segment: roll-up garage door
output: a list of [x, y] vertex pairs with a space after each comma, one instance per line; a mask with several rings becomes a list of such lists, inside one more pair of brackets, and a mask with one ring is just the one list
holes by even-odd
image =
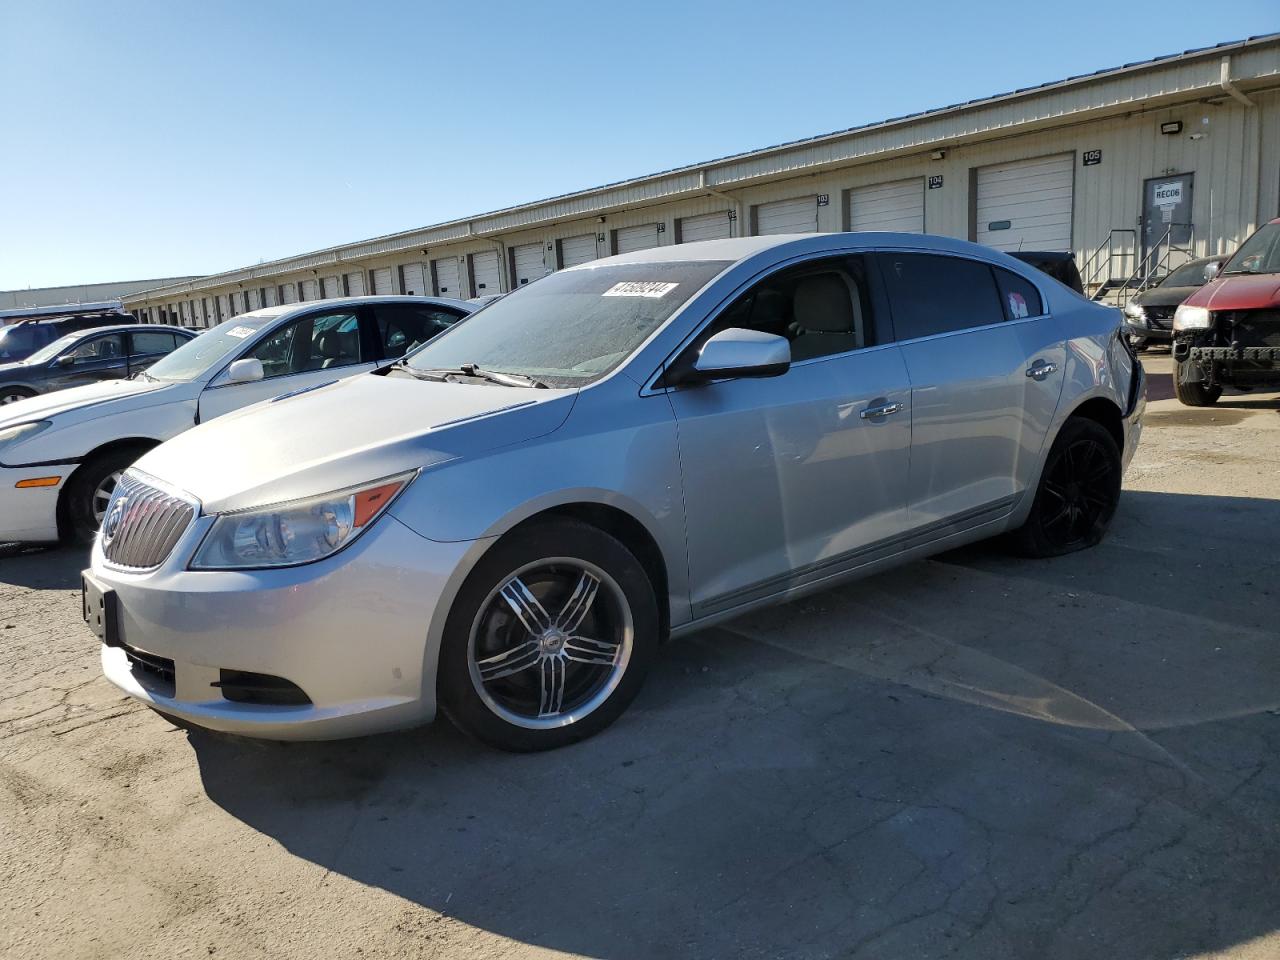
[[848, 217], [851, 231], [889, 231], [909, 233], [924, 233], [924, 186], [923, 177], [856, 188], [850, 191]]
[[277, 291], [274, 286], [265, 287], [265, 306], [274, 306], [278, 304], [279, 300]]
[[432, 261], [432, 268], [435, 280], [435, 292], [437, 296], [457, 298], [463, 297], [460, 285], [459, 264], [458, 259], [450, 257]]
[[322, 294], [324, 298], [334, 298], [343, 296], [341, 278], [337, 276], [331, 276], [322, 278]]
[[976, 214], [974, 236], [977, 242], [1002, 250], [1070, 251], [1072, 241], [1073, 153], [997, 165], [978, 169], [976, 173]]
[[756, 209], [756, 222], [758, 235], [765, 235], [817, 232], [817, 198], [813, 195], [760, 205]]
[[347, 287], [349, 296], [365, 296], [365, 284], [363, 271], [356, 271], [346, 275]]
[[258, 289], [250, 289], [247, 293], [248, 298], [247, 305], [249, 310], [256, 310], [263, 306]]
[[683, 218], [679, 221], [679, 238], [682, 243], [706, 240], [728, 238], [732, 236], [732, 222], [727, 211]]
[[376, 269], [372, 271], [372, 287], [374, 295], [386, 295], [394, 293], [392, 269], [388, 267]]
[[620, 228], [614, 232], [615, 253], [620, 254], [652, 248], [659, 245], [658, 224], [653, 223], [644, 225]]
[[297, 286], [295, 282], [289, 282], [280, 285], [281, 301], [282, 304], [289, 304], [297, 302]]
[[218, 295], [216, 299], [218, 311], [218, 318], [219, 322], [228, 319], [231, 315], [228, 299], [227, 295]]
[[513, 287], [518, 287], [531, 282], [544, 275], [545, 271], [543, 251], [543, 245], [539, 243], [512, 246]]
[[312, 301], [320, 299], [317, 280], [313, 279], [307, 279], [302, 282], [301, 287], [301, 299], [304, 301]]
[[596, 238], [594, 234], [589, 234], [558, 240], [560, 268], [565, 268], [592, 261], [597, 258]]
[[499, 257], [496, 249], [472, 254], [470, 259], [473, 296], [486, 296], [501, 293], [501, 282]]
[[403, 264], [400, 269], [403, 293], [407, 295], [423, 296], [428, 293], [425, 277], [424, 265], [420, 263]]

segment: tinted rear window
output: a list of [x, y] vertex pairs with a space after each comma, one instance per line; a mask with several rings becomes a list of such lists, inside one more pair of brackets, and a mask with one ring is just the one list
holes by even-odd
[[946, 255], [907, 253], [886, 253], [879, 256], [890, 301], [895, 336], [899, 341], [957, 331], [1005, 321], [1005, 314], [990, 267], [984, 263]]

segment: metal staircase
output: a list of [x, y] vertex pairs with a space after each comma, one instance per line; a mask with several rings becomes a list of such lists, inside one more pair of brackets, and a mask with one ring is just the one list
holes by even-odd
[[1104, 240], [1085, 260], [1081, 268], [1082, 281], [1087, 295], [1092, 299], [1122, 308], [1137, 294], [1157, 284], [1171, 271], [1195, 256], [1194, 227], [1190, 228], [1186, 242], [1173, 242], [1174, 227], [1189, 226], [1184, 224], [1170, 224], [1161, 238], [1140, 258], [1137, 253], [1137, 230], [1124, 228], [1112, 229]]

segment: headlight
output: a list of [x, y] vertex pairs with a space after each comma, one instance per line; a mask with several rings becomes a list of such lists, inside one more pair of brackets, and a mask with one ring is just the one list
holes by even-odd
[[1173, 330], [1188, 330], [1209, 329], [1212, 325], [1210, 312], [1206, 307], [1182, 305], [1176, 309], [1173, 324]]
[[219, 515], [198, 549], [190, 565], [192, 569], [237, 569], [293, 566], [321, 560], [348, 546], [379, 517], [416, 475], [412, 472], [322, 496]]
[[41, 431], [51, 426], [51, 421], [41, 421], [20, 424], [5, 428], [0, 428], [0, 445], [5, 444]]
[[1142, 306], [1132, 303], [1125, 306], [1124, 311], [1125, 316], [1131, 319], [1138, 320], [1145, 320], [1145, 311]]

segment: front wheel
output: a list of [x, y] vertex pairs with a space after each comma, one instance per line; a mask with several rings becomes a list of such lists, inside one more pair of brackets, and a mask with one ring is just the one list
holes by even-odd
[[559, 747], [593, 735], [614, 722], [638, 692], [657, 648], [660, 624], [654, 589], [640, 562], [624, 544], [595, 527], [575, 521], [540, 522], [508, 535], [483, 557], [462, 588], [447, 618], [440, 661], [438, 692], [447, 714], [462, 729], [492, 746], [513, 751], [534, 751]]
[[1202, 373], [1200, 365], [1188, 361], [1175, 362], [1175, 369], [1173, 375], [1175, 394], [1178, 400], [1184, 405], [1196, 407], [1213, 406], [1222, 395], [1222, 387], [1204, 383], [1200, 378]]
[[21, 387], [0, 387], [0, 405], [8, 405], [35, 396], [35, 392], [27, 388]]
[[1022, 555], [1037, 557], [1058, 556], [1097, 545], [1104, 537], [1119, 501], [1122, 476], [1121, 454], [1111, 434], [1096, 421], [1073, 417], [1063, 426], [1048, 455], [1030, 514], [1023, 526], [1012, 534], [1014, 545]]
[[100, 454], [85, 462], [68, 482], [65, 492], [67, 513], [70, 523], [70, 540], [84, 544], [91, 543], [100, 527], [116, 485], [126, 469], [142, 455], [140, 449], [121, 449]]

